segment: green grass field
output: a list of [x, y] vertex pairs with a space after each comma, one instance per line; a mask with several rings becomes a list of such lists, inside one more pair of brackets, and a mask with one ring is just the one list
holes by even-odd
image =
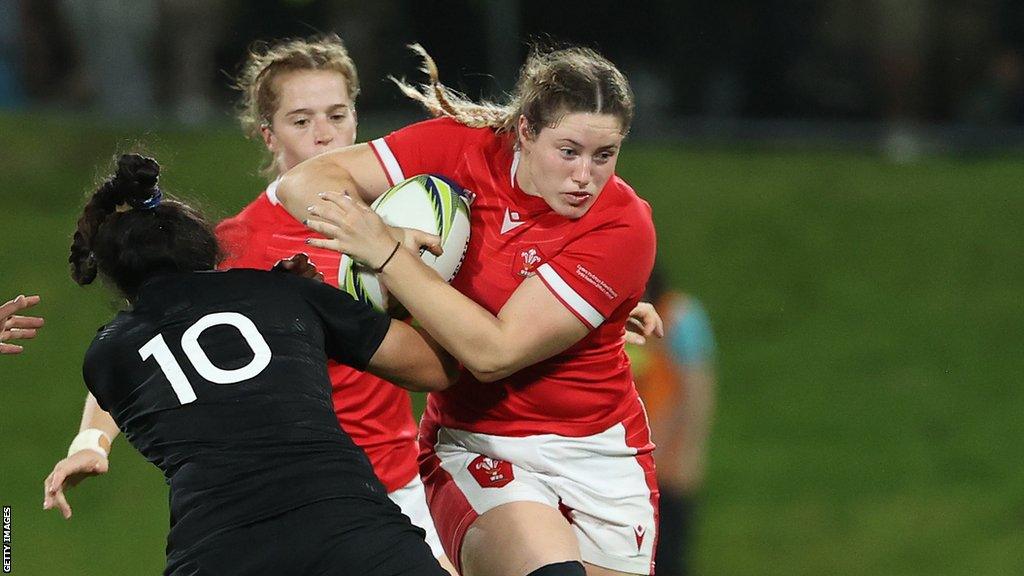
[[[704, 575], [1008, 575], [1024, 573], [1024, 397], [1017, 378], [1024, 372], [1024, 191], [1024, 163], [1020, 156], [933, 159], [909, 166], [893, 166], [864, 153], [681, 148], [627, 144], [618, 170], [655, 207], [660, 257], [676, 283], [705, 300], [719, 340], [720, 397], [700, 526], [697, 566]], [[69, 494], [76, 515], [69, 522], [41, 509], [41, 483], [76, 432], [84, 390], [80, 362], [93, 333], [118, 304], [101, 286], [79, 288], [67, 277], [67, 246], [84, 196], [110, 168], [112, 154], [140, 142], [164, 164], [164, 188], [194, 199], [216, 218], [234, 213], [261, 189], [258, 149], [231, 127], [205, 131], [107, 129], [85, 119], [0, 115], [0, 298], [40, 292], [48, 327], [21, 357], [0, 357], [0, 505], [12, 507], [13, 574], [153, 574], [161, 571], [167, 519], [165, 487], [160, 474], [119, 439], [108, 476], [91, 480]]]

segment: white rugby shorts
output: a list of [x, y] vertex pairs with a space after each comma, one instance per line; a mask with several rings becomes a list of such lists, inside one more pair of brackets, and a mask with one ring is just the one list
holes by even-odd
[[461, 542], [469, 527], [478, 516], [502, 504], [520, 501], [539, 502], [560, 510], [577, 535], [583, 561], [606, 568], [636, 574], [653, 574], [653, 558], [657, 536], [657, 507], [658, 495], [650, 437], [645, 415], [642, 411], [600, 433], [584, 437], [570, 437], [548, 434], [520, 437], [497, 436], [441, 427], [425, 420], [421, 433], [421, 474], [425, 481], [430, 508], [448, 557], [461, 569]]

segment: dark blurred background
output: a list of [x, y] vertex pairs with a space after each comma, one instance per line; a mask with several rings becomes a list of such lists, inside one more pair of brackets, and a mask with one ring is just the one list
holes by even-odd
[[78, 429], [82, 400], [81, 359], [96, 330], [121, 305], [100, 286], [82, 289], [69, 280], [66, 263], [71, 234], [85, 199], [118, 152], [142, 149], [161, 160], [163, 188], [197, 203], [215, 220], [235, 213], [267, 186], [258, 169], [264, 145], [245, 140], [233, 115], [232, 79], [250, 42], [337, 31], [348, 45], [361, 75], [359, 142], [425, 116], [384, 79], [389, 74], [419, 81], [418, 61], [404, 46], [419, 41], [437, 59], [443, 81], [470, 96], [501, 99], [532, 41], [582, 43], [599, 49], [628, 74], [638, 99], [638, 117], [616, 169], [653, 206], [661, 261], [670, 283], [703, 301], [718, 341], [718, 396], [690, 555], [694, 574], [730, 576], [1011, 576], [1024, 574], [1024, 271], [1024, 2], [1004, 0], [866, 0], [572, 1], [0, 0], [0, 303], [20, 293], [41, 295], [47, 326], [20, 356], [0, 357], [0, 505], [12, 507], [13, 574], [152, 574], [161, 571], [167, 524], [166, 488], [159, 472], [119, 439], [112, 453], [110, 473], [71, 491], [72, 521], [41, 510], [41, 484]]
[[818, 139], [879, 144], [895, 161], [911, 160], [928, 151], [1020, 144], [1024, 108], [1024, 3], [1010, 0], [726, 0], [711, 2], [652, 0], [646, 2], [499, 0], [493, 1], [205, 0], [4, 0], [0, 20], [0, 107], [10, 109], [53, 107], [102, 113], [117, 119], [158, 117], [190, 124], [224, 120], [234, 98], [228, 82], [252, 40], [306, 35], [319, 31], [337, 31], [344, 37], [365, 80], [359, 108], [366, 115], [413, 110], [383, 78], [388, 74], [411, 74], [416, 61], [401, 47], [416, 39], [438, 59], [444, 80], [472, 96], [498, 97], [510, 87], [530, 41], [580, 43], [597, 48], [626, 71], [640, 99], [636, 138]]

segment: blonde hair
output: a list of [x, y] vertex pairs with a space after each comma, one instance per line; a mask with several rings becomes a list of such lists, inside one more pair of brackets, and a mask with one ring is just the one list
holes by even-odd
[[434, 117], [447, 116], [469, 127], [489, 127], [500, 133], [514, 133], [519, 115], [526, 118], [530, 130], [535, 136], [543, 127], [554, 127], [566, 113], [584, 112], [614, 115], [620, 120], [623, 135], [628, 133], [634, 114], [634, 100], [632, 91], [624, 75], [609, 61], [591, 49], [578, 47], [549, 50], [534, 48], [520, 70], [515, 90], [506, 104], [485, 101], [478, 103], [440, 83], [436, 64], [422, 46], [415, 44], [409, 47], [423, 58], [422, 71], [428, 75], [429, 83], [414, 87], [403, 80], [390, 78], [405, 95], [418, 102]]
[[[248, 56], [236, 80], [235, 88], [241, 92], [238, 108], [238, 117], [247, 137], [259, 138], [263, 127], [269, 127], [280, 102], [280, 98], [275, 81], [278, 77], [289, 72], [309, 70], [324, 70], [338, 72], [344, 77], [349, 94], [354, 104], [359, 92], [359, 81], [355, 65], [339, 36], [334, 34], [306, 38], [281, 40], [272, 44], [257, 42], [250, 47]], [[273, 174], [276, 168], [271, 156], [263, 170], [266, 174]]]

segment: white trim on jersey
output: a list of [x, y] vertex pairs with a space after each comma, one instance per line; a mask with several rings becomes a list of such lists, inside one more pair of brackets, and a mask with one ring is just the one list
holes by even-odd
[[277, 195], [277, 189], [280, 183], [281, 178], [279, 177], [269, 184], [266, 189], [266, 194], [271, 204], [275, 206], [280, 204], [280, 201]]
[[378, 138], [370, 142], [371, 147], [375, 150], [380, 161], [392, 186], [406, 179], [396, 158], [383, 138]]
[[513, 159], [511, 166], [510, 175], [510, 182], [513, 189], [516, 187], [516, 173], [521, 157], [520, 151], [517, 148], [514, 152]]
[[595, 329], [604, 322], [605, 317], [582, 297], [567, 283], [563, 280], [549, 263], [545, 263], [537, 268], [537, 272], [554, 292], [561, 299], [587, 322], [591, 327]]

